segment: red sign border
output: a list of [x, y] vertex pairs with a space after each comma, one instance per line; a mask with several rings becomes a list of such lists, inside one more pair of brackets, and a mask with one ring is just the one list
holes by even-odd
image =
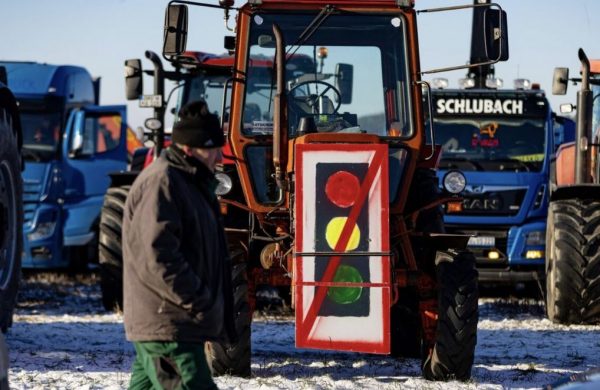
[[[315, 321], [303, 321], [303, 287], [314, 283], [306, 284], [302, 283], [302, 256], [295, 256], [294, 282], [296, 305], [296, 346], [300, 348], [314, 348], [330, 350], [339, 350], [383, 354], [390, 354], [390, 297], [391, 291], [390, 268], [390, 261], [389, 256], [377, 256], [383, 264], [382, 283], [374, 283], [371, 286], [382, 288], [383, 302], [383, 338], [381, 342], [375, 342], [316, 340], [310, 339], [309, 335]], [[389, 219], [388, 148], [387, 144], [297, 144], [296, 149], [295, 173], [296, 177], [296, 198], [295, 209], [296, 221], [295, 252], [301, 251], [303, 240], [303, 193], [302, 189], [303, 183], [303, 173], [304, 153], [315, 151], [347, 151], [374, 152], [374, 160], [380, 157], [381, 161], [378, 168], [381, 182], [381, 212], [382, 252], [389, 252]], [[370, 171], [373, 164], [369, 164]], [[387, 287], [381, 287], [382, 284]]]

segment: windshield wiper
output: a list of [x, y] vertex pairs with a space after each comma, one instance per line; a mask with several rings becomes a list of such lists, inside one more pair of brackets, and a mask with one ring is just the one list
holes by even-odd
[[450, 163], [454, 162], [461, 163], [466, 163], [470, 165], [479, 171], [483, 171], [485, 170], [483, 166], [476, 160], [466, 159], [468, 158], [462, 157], [451, 157], [445, 156], [442, 158], [442, 162], [446, 162]]
[[[289, 49], [286, 53], [286, 58], [293, 56], [302, 45], [313, 35], [331, 14], [335, 9], [330, 5], [326, 5], [320, 12], [309, 24], [305, 29], [299, 36], [295, 42], [291, 45]], [[294, 49], [292, 53], [292, 49]]]
[[22, 152], [23, 157], [32, 159], [37, 162], [41, 162], [42, 160], [42, 158], [35, 152], [29, 149], [25, 148], [23, 148], [21, 152]]
[[493, 158], [489, 161], [500, 163], [511, 163], [518, 167], [524, 168], [527, 172], [531, 171], [530, 167], [526, 162], [513, 158]]

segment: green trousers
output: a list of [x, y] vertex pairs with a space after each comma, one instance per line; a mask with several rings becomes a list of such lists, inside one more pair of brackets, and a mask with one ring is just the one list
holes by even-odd
[[203, 343], [157, 342], [133, 342], [137, 355], [132, 367], [132, 373], [129, 388], [134, 390], [149, 389], [217, 389], [206, 361]]

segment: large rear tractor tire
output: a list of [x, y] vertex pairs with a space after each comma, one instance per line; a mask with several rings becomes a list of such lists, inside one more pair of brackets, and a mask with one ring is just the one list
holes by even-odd
[[458, 380], [465, 381], [470, 379], [477, 339], [478, 309], [478, 275], [475, 265], [475, 257], [469, 252], [448, 252], [438, 252], [437, 264], [437, 272], [439, 289], [438, 296], [439, 311], [435, 345], [431, 354], [426, 357], [423, 366], [423, 376], [429, 380]]
[[[230, 375], [248, 378], [251, 374], [251, 369], [250, 365], [251, 357], [251, 322], [252, 316], [248, 300], [248, 283], [246, 275], [246, 263], [234, 263], [232, 271], [232, 280], [234, 299], [234, 317], [236, 330], [238, 337], [238, 342], [233, 344], [225, 344], [214, 342], [207, 342], [205, 348], [206, 359], [213, 375], [215, 376], [226, 375]], [[231, 253], [233, 258], [235, 253]]]
[[105, 196], [101, 214], [101, 218], [99, 232], [99, 259], [100, 269], [102, 300], [103, 305], [106, 310], [122, 310], [123, 306], [123, 276], [122, 241], [122, 223], [126, 199], [131, 187], [129, 184], [124, 186], [109, 188]]
[[21, 159], [12, 123], [12, 118], [7, 111], [0, 109], [0, 330], [5, 333], [10, 325], [11, 327], [14, 308], [16, 304], [17, 292], [21, 273], [22, 237], [23, 222], [22, 195]]
[[585, 200], [577, 199], [553, 201], [549, 205], [546, 240], [546, 307], [548, 318], [555, 323], [568, 324], [600, 324], [600, 201], [589, 199]]

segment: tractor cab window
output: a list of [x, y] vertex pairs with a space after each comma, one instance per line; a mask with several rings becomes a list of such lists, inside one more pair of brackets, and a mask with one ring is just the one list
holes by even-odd
[[[190, 83], [184, 83], [185, 90], [183, 92], [178, 106], [181, 107], [190, 102], [201, 100], [205, 101], [211, 113], [216, 114], [221, 120], [221, 113], [224, 89], [228, 78], [227, 76], [217, 75], [214, 76], [201, 74], [192, 79]], [[224, 119], [226, 123], [228, 120], [229, 107], [225, 108]]]
[[287, 100], [288, 133], [291, 138], [307, 132], [367, 133], [382, 136], [412, 136], [412, 129], [409, 106], [404, 29], [400, 17], [375, 15], [333, 14], [327, 16], [318, 27], [310, 27], [317, 14], [264, 14], [253, 16], [251, 29], [243, 118], [243, 132], [248, 136], [271, 134], [273, 130], [276, 73], [275, 62], [275, 41], [272, 30], [275, 22], [282, 30], [286, 47], [285, 78], [285, 91]]

